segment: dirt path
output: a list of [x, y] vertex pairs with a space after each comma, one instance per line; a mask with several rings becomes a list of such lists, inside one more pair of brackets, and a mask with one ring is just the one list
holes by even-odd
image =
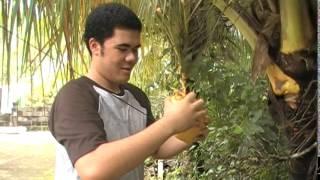
[[0, 134], [0, 180], [53, 180], [54, 160], [54, 153], [55, 151], [52, 137], [51, 137], [49, 132], [25, 132], [27, 133], [15, 134]]

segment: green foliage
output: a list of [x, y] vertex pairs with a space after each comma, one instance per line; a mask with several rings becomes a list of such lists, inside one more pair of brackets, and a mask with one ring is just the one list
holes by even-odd
[[[203, 55], [203, 59], [194, 64], [190, 77], [191, 79], [190, 88], [197, 92], [202, 98], [206, 100], [211, 121], [209, 126], [210, 132], [205, 141], [193, 146], [186, 152], [180, 155], [175, 162], [170, 164], [165, 175], [167, 179], [279, 179], [287, 179], [287, 164], [272, 158], [272, 155], [284, 153], [286, 146], [282, 146], [287, 141], [280, 132], [280, 130], [271, 118], [268, 111], [267, 106], [268, 101], [266, 92], [268, 85], [266, 80], [260, 78], [254, 86], [250, 79], [249, 69], [250, 63], [249, 51], [245, 48], [240, 52], [235, 52], [241, 61], [241, 65], [238, 61], [217, 60], [217, 54], [221, 53], [219, 48], [212, 46]], [[178, 88], [180, 84], [176, 77], [178, 76], [174, 69], [174, 65], [168, 65], [162, 71], [171, 72], [171, 75], [168, 74], [166, 83], [159, 83], [159, 81], [149, 82], [152, 86], [148, 86], [147, 92], [151, 99], [153, 110], [157, 117], [161, 116], [163, 98], [168, 96], [173, 88]], [[155, 72], [156, 76], [161, 76], [161, 70], [160, 72]], [[149, 165], [154, 166], [153, 162]]]
[[207, 57], [199, 67], [202, 71], [197, 70], [193, 75], [194, 82], [192, 87], [198, 92], [200, 96], [207, 100], [207, 103], [211, 120], [210, 126], [210, 132], [206, 140], [197, 145], [191, 147], [187, 154], [181, 155], [178, 160], [183, 163], [174, 168], [173, 174], [176, 178], [183, 177], [187, 177], [191, 179], [269, 179], [286, 178], [286, 165], [271, 158], [269, 154], [274, 154], [283, 151], [284, 147], [279, 145], [284, 141], [276, 125], [271, 118], [267, 109], [267, 94], [266, 96], [267, 82], [264, 80], [258, 80], [254, 86], [250, 81], [248, 72], [243, 70], [234, 62], [223, 63], [219, 62], [212, 63], [211, 57]]

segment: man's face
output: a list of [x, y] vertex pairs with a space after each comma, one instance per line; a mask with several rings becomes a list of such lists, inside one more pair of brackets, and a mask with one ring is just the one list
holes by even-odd
[[130, 79], [130, 75], [133, 68], [138, 60], [138, 50], [140, 46], [140, 32], [135, 30], [122, 29], [116, 28], [112, 37], [105, 40], [102, 47], [100, 44], [99, 47], [93, 54], [96, 59], [98, 65], [96, 70], [102, 75], [104, 79], [113, 84], [121, 84], [126, 82]]

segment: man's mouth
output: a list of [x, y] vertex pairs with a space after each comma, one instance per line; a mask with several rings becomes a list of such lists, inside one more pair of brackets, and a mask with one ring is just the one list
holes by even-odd
[[128, 67], [122, 67], [124, 68], [120, 68], [123, 70], [129, 72], [131, 72], [132, 68]]

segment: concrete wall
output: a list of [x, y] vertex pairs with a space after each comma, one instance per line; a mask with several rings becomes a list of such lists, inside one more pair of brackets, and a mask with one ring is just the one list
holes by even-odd
[[47, 130], [49, 111], [50, 113], [50, 106], [40, 107], [18, 107], [14, 105], [13, 104], [12, 113], [8, 114], [4, 114], [0, 116], [0, 126], [23, 126], [28, 128], [28, 130]]

